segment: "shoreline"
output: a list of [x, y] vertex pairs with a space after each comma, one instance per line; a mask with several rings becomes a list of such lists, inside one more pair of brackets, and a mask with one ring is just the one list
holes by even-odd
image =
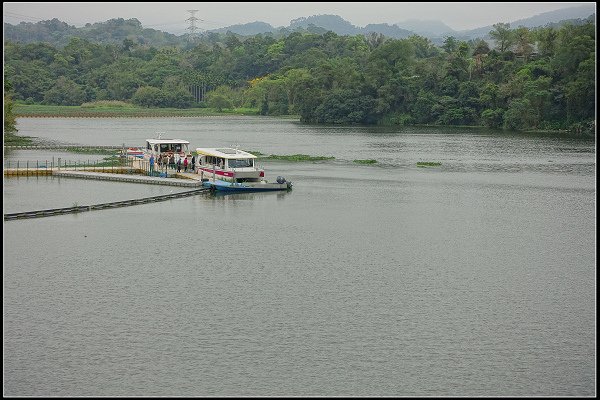
[[[193, 108], [185, 109], [163, 108], [119, 107], [93, 107], [38, 105], [14, 104], [13, 111], [15, 118], [129, 118], [152, 118], [181, 117], [204, 117], [227, 116], [261, 116], [258, 109], [242, 108], [217, 111], [219, 110], [208, 108]], [[299, 119], [300, 117], [296, 115], [284, 115], [277, 118], [292, 119]]]
[[[228, 111], [218, 111], [214, 109], [206, 108], [175, 109], [169, 108], [108, 107], [94, 107], [39, 105], [14, 104], [13, 113], [16, 118], [187, 118], [210, 117], [241, 116], [274, 118], [300, 121], [300, 115], [261, 116], [258, 109], [239, 108]], [[377, 125], [372, 126], [424, 127], [458, 129], [483, 129], [501, 134], [506, 133], [512, 133], [524, 135], [547, 135], [591, 139], [595, 138], [595, 135], [580, 135], [572, 133], [567, 130], [540, 130], [510, 131], [499, 129], [493, 129], [475, 125], [441, 125], [423, 124], [401, 125]], [[19, 137], [18, 133], [14, 136]]]

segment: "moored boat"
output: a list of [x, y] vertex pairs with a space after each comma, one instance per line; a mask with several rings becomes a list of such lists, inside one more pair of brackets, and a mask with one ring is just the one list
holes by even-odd
[[181, 159], [188, 158], [189, 162], [192, 156], [189, 147], [189, 141], [181, 139], [162, 139], [160, 132], [157, 138], [147, 139], [144, 147], [130, 147], [123, 153], [129, 158], [138, 158], [147, 162], [153, 155], [156, 165], [165, 166], [171, 162], [176, 164]]
[[147, 139], [145, 148], [144, 149], [144, 158], [149, 159], [151, 155], [154, 155], [155, 159], [158, 159], [173, 155], [176, 163], [179, 158], [184, 158], [190, 155], [189, 145], [189, 141], [181, 139], [162, 139], [160, 133], [156, 139]]
[[292, 183], [283, 179], [278, 182], [270, 183], [265, 181], [257, 182], [251, 182], [239, 183], [220, 180], [215, 180], [213, 181], [209, 180], [203, 181], [203, 186], [211, 189], [212, 190], [226, 192], [252, 192], [265, 191], [288, 190], [292, 188]]
[[237, 149], [224, 147], [222, 148], [196, 148], [196, 164], [195, 173], [200, 174], [204, 185], [215, 190], [226, 191], [254, 191], [277, 190], [287, 190], [292, 188], [291, 182], [287, 182], [284, 177], [278, 177], [277, 183], [270, 183], [265, 180], [265, 175], [264, 170], [256, 165], [256, 156], [250, 153]]
[[144, 152], [142, 149], [138, 148], [131, 147], [126, 150], [126, 155], [131, 157], [142, 158], [144, 157]]

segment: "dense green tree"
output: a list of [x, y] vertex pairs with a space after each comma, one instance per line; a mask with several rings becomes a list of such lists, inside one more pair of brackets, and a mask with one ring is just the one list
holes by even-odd
[[498, 128], [502, 127], [503, 123], [504, 110], [499, 108], [495, 109], [487, 109], [482, 112], [481, 118], [483, 125], [492, 128]]
[[363, 124], [373, 122], [374, 120], [371, 115], [374, 103], [374, 99], [367, 95], [361, 95], [359, 91], [348, 89], [335, 89], [325, 96], [324, 101], [315, 109], [315, 122], [324, 123], [332, 123], [336, 124], [343, 123], [359, 123]]
[[508, 109], [505, 112], [503, 116], [503, 127], [510, 130], [519, 130], [527, 128], [527, 123], [530, 119], [529, 113], [531, 109], [528, 99], [515, 99], [510, 102]]
[[459, 41], [453, 36], [449, 36], [444, 39], [443, 45], [441, 47], [446, 53], [451, 54], [455, 52], [458, 48], [458, 45]]
[[593, 59], [589, 58], [579, 64], [577, 78], [566, 85], [567, 112], [568, 122], [574, 122], [595, 119], [595, 106], [596, 102], [595, 81], [595, 64]]
[[510, 28], [510, 24], [506, 23], [498, 23], [493, 25], [493, 30], [489, 32], [490, 37], [496, 42], [497, 47], [501, 53], [506, 51], [510, 49], [513, 44], [515, 40], [515, 33]]
[[208, 105], [213, 108], [218, 109], [216, 110], [221, 111], [224, 109], [231, 109], [232, 107], [231, 101], [222, 95], [218, 94], [213, 94], [208, 96]]
[[[73, 35], [80, 29], [52, 21], [46, 24], [34, 24], [41, 37], [47, 37], [49, 28], [62, 35], [60, 46], [41, 42], [25, 44], [10, 41], [5, 42], [5, 79], [11, 79], [14, 100], [30, 103], [75, 104], [92, 100], [123, 100], [149, 107], [188, 107], [198, 104], [192, 95], [205, 96], [200, 104], [222, 109], [252, 107], [266, 115], [299, 114], [301, 121], [315, 123], [351, 123], [477, 125], [510, 129], [568, 129], [584, 133], [594, 130], [596, 85], [595, 64], [595, 21], [551, 27], [511, 29], [509, 24], [497, 23], [490, 33], [491, 42], [482, 39], [465, 42], [449, 35], [439, 47], [428, 39], [415, 35], [402, 39], [393, 39], [375, 34], [347, 36], [311, 28], [266, 35], [242, 36], [231, 33], [207, 33], [193, 43], [171, 45], [149, 32], [140, 32], [140, 21], [117, 19], [100, 25], [90, 24], [82, 35]], [[103, 36], [102, 45], [92, 40]]]
[[418, 94], [416, 100], [412, 106], [412, 115], [414, 115], [415, 121], [416, 123], [425, 124], [432, 123], [438, 119], [439, 115], [439, 110], [437, 106], [437, 96], [432, 93], [427, 91], [421, 90]]
[[82, 87], [70, 79], [61, 76], [56, 82], [53, 87], [46, 91], [43, 100], [44, 104], [63, 105], [80, 105], [86, 101], [85, 93]]
[[[4, 127], [3, 129], [4, 135], [16, 133], [18, 130], [16, 127], [16, 119], [13, 112], [13, 102], [11, 98], [12, 85], [5, 75], [4, 80]], [[6, 76], [6, 70], [5, 73]]]
[[16, 119], [13, 112], [13, 102], [10, 95], [4, 94], [4, 126], [3, 130], [4, 134], [16, 133], [18, 130], [16, 127]]
[[523, 57], [526, 62], [533, 51], [532, 39], [533, 40], [530, 30], [526, 27], [518, 27], [514, 32], [515, 49], [515, 53]]
[[163, 106], [183, 109], [192, 107], [194, 103], [195, 99], [189, 91], [182, 87], [173, 87], [175, 88], [163, 89], [163, 91], [165, 98], [165, 102], [159, 106]]
[[134, 94], [132, 98], [132, 103], [145, 107], [159, 107], [165, 103], [165, 98], [164, 93], [161, 89], [154, 87], [149, 86], [145, 86], [137, 89]]
[[541, 56], [546, 57], [550, 57], [554, 56], [557, 43], [557, 38], [558, 34], [557, 30], [553, 27], [545, 27], [539, 28], [533, 32], [534, 38], [536, 40], [539, 51]]

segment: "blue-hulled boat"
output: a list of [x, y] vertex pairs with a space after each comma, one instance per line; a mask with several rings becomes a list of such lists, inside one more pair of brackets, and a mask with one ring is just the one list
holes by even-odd
[[258, 182], [232, 182], [221, 180], [209, 180], [203, 181], [203, 186], [215, 191], [230, 192], [251, 192], [266, 191], [289, 190], [292, 188], [292, 183], [287, 181], [279, 176], [277, 183], [269, 183], [264, 181]]

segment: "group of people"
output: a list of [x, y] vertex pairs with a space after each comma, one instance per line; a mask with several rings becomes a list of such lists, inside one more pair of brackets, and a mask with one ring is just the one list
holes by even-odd
[[[184, 157], [180, 157], [176, 159], [174, 153], [163, 153], [158, 157], [157, 161], [152, 153], [150, 160], [150, 172], [153, 172], [155, 164], [156, 163], [160, 169], [168, 169], [166, 168], [174, 169], [178, 172], [189, 172], [195, 172], [196, 166], [196, 158], [195, 156], [187, 155]], [[191, 160], [188, 159], [191, 156]]]

